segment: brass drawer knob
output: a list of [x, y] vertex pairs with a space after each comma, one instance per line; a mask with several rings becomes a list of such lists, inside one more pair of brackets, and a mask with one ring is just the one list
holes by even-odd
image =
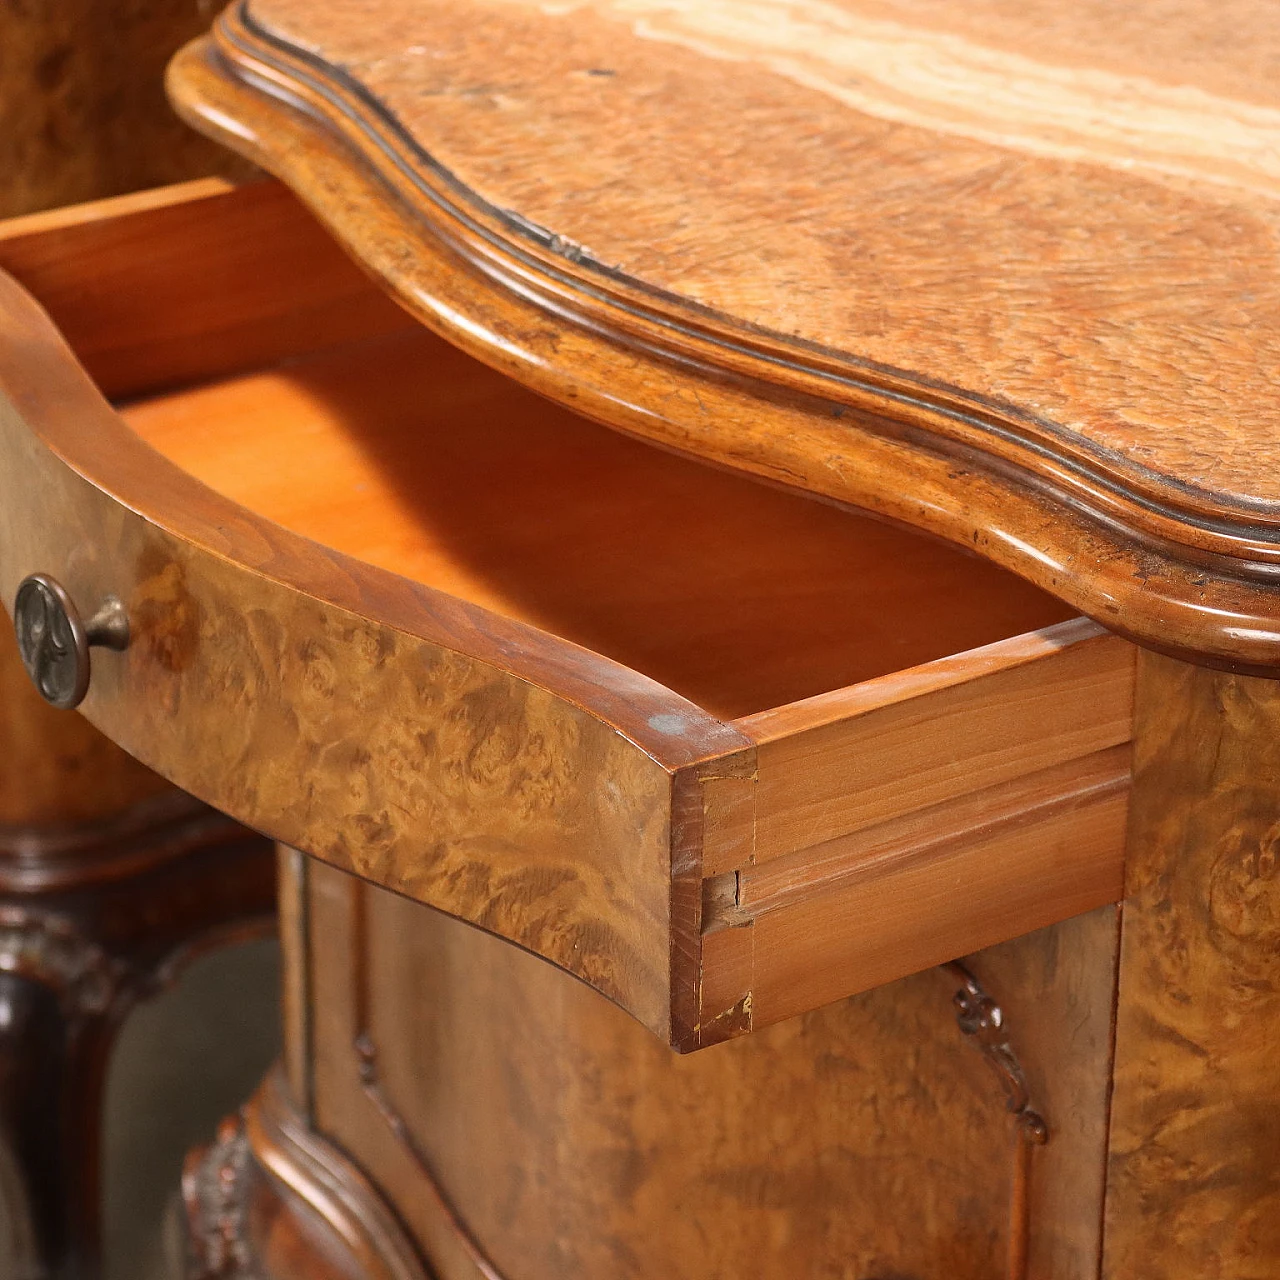
[[122, 602], [110, 595], [95, 614], [84, 622], [64, 587], [46, 574], [36, 574], [26, 577], [19, 586], [14, 605], [14, 624], [21, 657], [30, 678], [46, 701], [60, 709], [75, 708], [88, 692], [90, 676], [90, 647], [96, 645], [118, 650], [127, 648], [130, 628]]

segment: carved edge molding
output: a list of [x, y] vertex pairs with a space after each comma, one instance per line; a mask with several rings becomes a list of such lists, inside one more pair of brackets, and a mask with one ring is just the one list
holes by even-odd
[[[1051, 591], [1139, 643], [1210, 665], [1264, 674], [1280, 670], [1280, 542], [1258, 537], [1258, 513], [1236, 511], [1156, 473], [1122, 468], [1055, 426], [829, 352], [796, 348], [594, 268], [538, 228], [521, 224], [456, 186], [371, 98], [336, 69], [256, 26], [243, 1], [226, 10], [210, 37], [187, 47], [171, 65], [169, 88], [175, 105], [189, 122], [279, 175], [418, 318], [465, 349], [546, 394], [628, 432], [895, 518], [969, 547]], [[762, 400], [780, 415], [778, 431], [749, 458], [712, 422], [673, 403], [629, 413], [597, 371], [614, 367], [620, 349], [635, 363], [680, 370], [735, 406], [744, 394]], [[585, 355], [561, 366], [511, 338], [524, 321], [549, 314], [565, 325]], [[848, 455], [839, 477], [805, 467], [787, 448], [801, 422]], [[898, 499], [916, 488], [924, 475], [953, 493], [926, 516]], [[459, 322], [479, 301], [512, 319], [498, 330]], [[958, 489], [948, 478], [959, 462], [966, 480]], [[452, 265], [445, 285], [435, 265], [442, 257]], [[386, 217], [362, 217], [372, 199]], [[419, 245], [418, 258], [405, 258], [405, 241]]]
[[[365, 1280], [431, 1280], [431, 1274], [401, 1223], [364, 1175], [343, 1153], [311, 1131], [289, 1095], [282, 1070], [277, 1065], [241, 1112], [223, 1121], [213, 1143], [188, 1155], [181, 1184], [186, 1221], [186, 1280], [299, 1280], [314, 1275], [353, 1274]], [[294, 1238], [282, 1252], [287, 1264], [279, 1271], [261, 1248], [275, 1232], [280, 1215], [294, 1228]], [[259, 1220], [268, 1228], [259, 1237]], [[335, 1272], [334, 1258], [342, 1259]]]
[[[1197, 493], [1134, 461], [1120, 458], [1088, 440], [1072, 436], [1056, 421], [1012, 404], [989, 400], [958, 387], [929, 383], [914, 372], [863, 360], [854, 354], [737, 322], [682, 295], [662, 290], [599, 259], [568, 238], [528, 220], [516, 211], [495, 206], [444, 167], [367, 87], [344, 68], [270, 30], [255, 18], [249, 0], [236, 0], [218, 19], [212, 35], [229, 71], [255, 90], [311, 115], [335, 140], [344, 139], [351, 151], [348, 162], [376, 171], [396, 189], [413, 196], [412, 207], [424, 224], [441, 227], [452, 223], [476, 236], [474, 260], [509, 258], [515, 270], [563, 302], [570, 297], [599, 324], [646, 338], [656, 351], [685, 354], [702, 339], [708, 363], [727, 369], [747, 367], [762, 381], [789, 383], [806, 375], [871, 399], [864, 405], [923, 419], [942, 436], [968, 434], [977, 427], [1004, 453], [1032, 456], [1050, 453], [1058, 465], [1078, 474], [1090, 489], [1135, 487], [1155, 512], [1223, 519], [1223, 511], [1196, 503]], [[1248, 510], [1253, 520], [1266, 513]]]
[[960, 1031], [976, 1045], [995, 1074], [1005, 1095], [1006, 1107], [1015, 1119], [1015, 1151], [1010, 1196], [1007, 1280], [1026, 1280], [1030, 1229], [1030, 1201], [1031, 1151], [1049, 1141], [1049, 1128], [1041, 1113], [1033, 1106], [1024, 1072], [1009, 1037], [1003, 1009], [984, 989], [970, 970], [959, 961], [940, 966], [945, 973], [961, 983], [952, 998]]

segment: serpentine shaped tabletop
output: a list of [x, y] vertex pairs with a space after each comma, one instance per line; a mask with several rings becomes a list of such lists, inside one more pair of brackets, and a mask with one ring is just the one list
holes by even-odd
[[1280, 416], [1272, 386], [1280, 352], [1280, 9], [1264, 0], [1095, 0], [1067, 7], [1052, 0], [434, 0], [246, 0], [174, 63], [170, 92], [188, 118], [278, 172], [412, 311], [476, 355], [602, 421], [671, 446], [928, 529], [997, 560], [1142, 643], [1240, 670], [1280, 669]]

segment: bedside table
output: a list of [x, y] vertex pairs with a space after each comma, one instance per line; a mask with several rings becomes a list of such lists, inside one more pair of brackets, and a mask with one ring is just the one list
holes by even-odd
[[1151, 21], [1101, 42], [1086, 15], [905, 5], [375, 2], [357, 7], [257, 0], [234, 6], [171, 67], [171, 96], [187, 118], [275, 173], [288, 186], [200, 186], [83, 216], [37, 300], [66, 287], [81, 302], [60, 335], [22, 289], [2, 289], [0, 582], [42, 686], [168, 779], [282, 844], [287, 1047], [282, 1070], [187, 1170], [193, 1274], [493, 1277], [1259, 1275], [1274, 1269], [1274, 1011], [1278, 562], [1264, 350], [1276, 286], [1265, 51], [1280, 43], [1269, 9], [1249, 7], [1247, 48]]

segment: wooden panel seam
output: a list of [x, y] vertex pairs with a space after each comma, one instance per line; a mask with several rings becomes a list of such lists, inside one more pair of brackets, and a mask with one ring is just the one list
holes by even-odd
[[[772, 736], [759, 743], [755, 864], [788, 856], [881, 822], [1125, 743], [1132, 737], [1133, 646], [1090, 625], [1070, 623], [846, 690], [830, 699], [815, 699], [820, 714], [783, 737]], [[763, 717], [752, 717], [734, 722], [743, 732], [755, 737]], [[1048, 632], [1056, 633], [1050, 646], [1044, 644]], [[968, 667], [970, 680], [956, 679]]]
[[732, 873], [737, 883], [736, 906], [741, 913], [752, 917], [859, 882], [892, 877], [907, 866], [945, 854], [952, 846], [971, 842], [1127, 791], [1131, 780], [1131, 746], [1124, 744], [954, 800], [919, 810], [763, 865]]

